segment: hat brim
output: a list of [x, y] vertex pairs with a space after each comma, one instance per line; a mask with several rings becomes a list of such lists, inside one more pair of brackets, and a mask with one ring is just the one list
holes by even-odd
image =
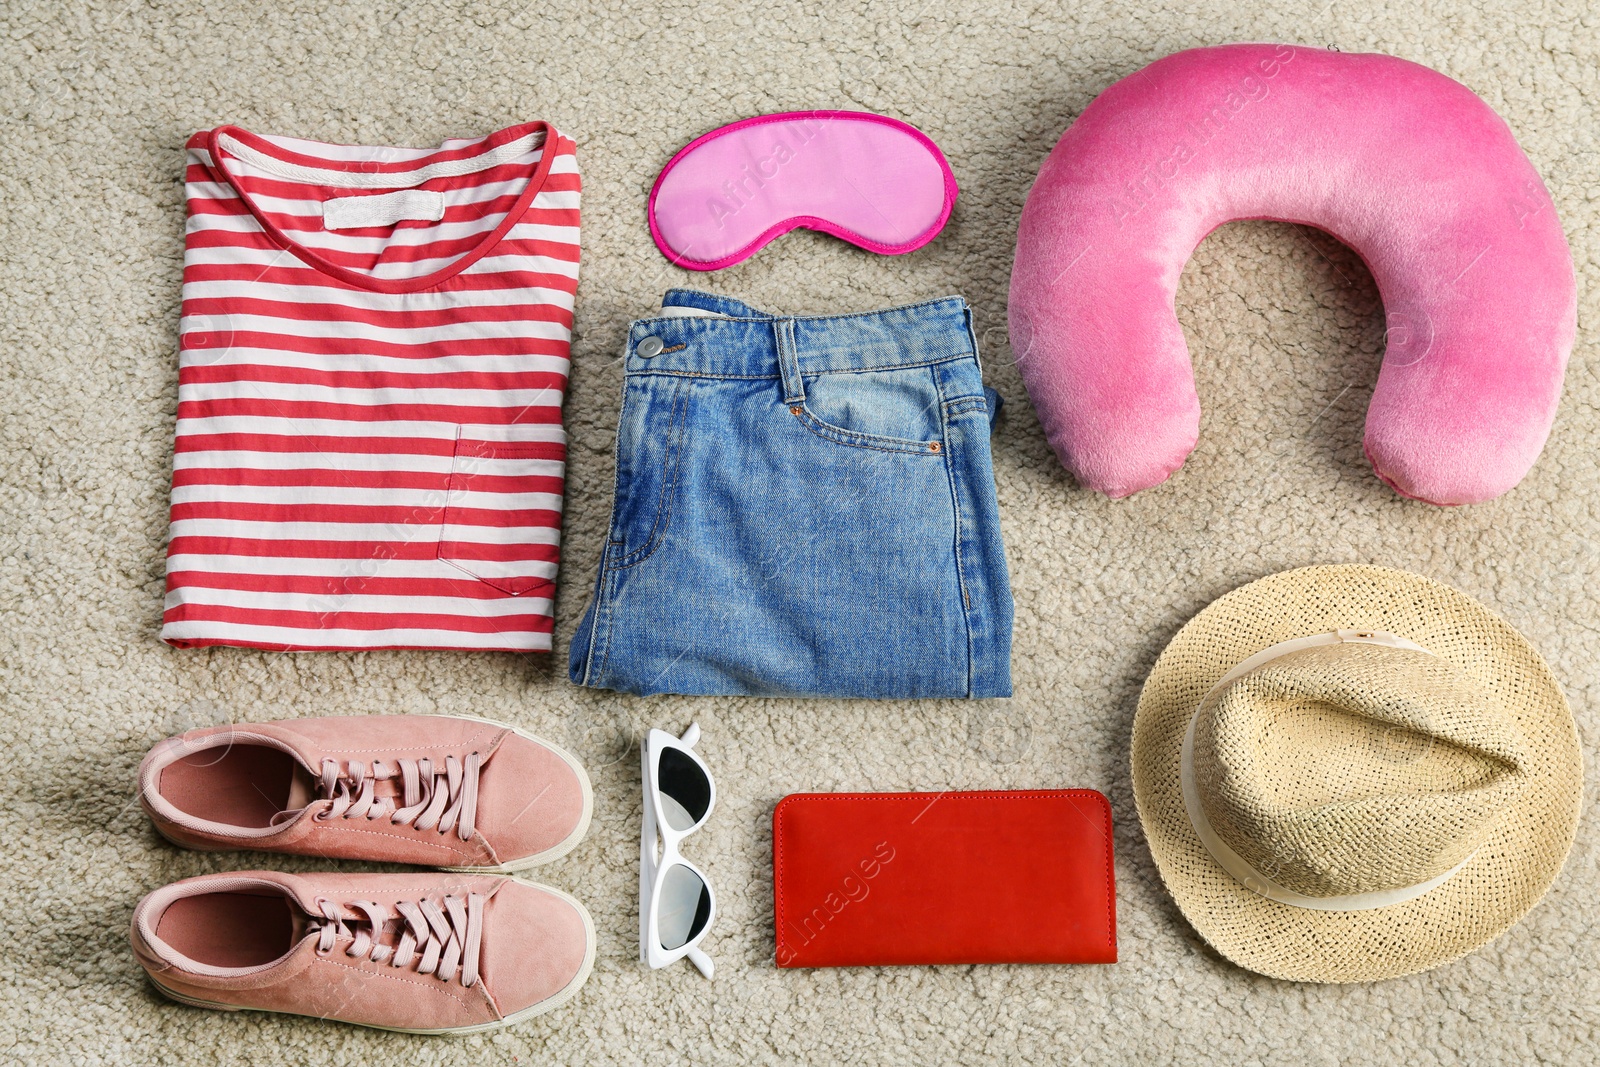
[[[1132, 776], [1138, 814], [1160, 874], [1189, 923], [1219, 952], [1242, 967], [1279, 979], [1330, 983], [1380, 980], [1422, 971], [1468, 954], [1510, 928], [1538, 902], [1555, 879], [1573, 844], [1582, 798], [1582, 758], [1575, 723], [1561, 688], [1540, 655], [1516, 630], [1474, 599], [1431, 579], [1388, 568], [1360, 565], [1305, 567], [1259, 579], [1218, 598], [1185, 624], [1160, 655], [1141, 693], [1132, 736]], [[1311, 910], [1273, 901], [1248, 889], [1225, 871], [1203, 846], [1185, 811], [1180, 776], [1182, 738], [1199, 701], [1230, 668], [1277, 642], [1341, 629], [1374, 629], [1403, 636], [1471, 673], [1516, 724], [1526, 747], [1529, 784], [1489, 838], [1454, 876], [1419, 898], [1384, 908], [1347, 912]]]

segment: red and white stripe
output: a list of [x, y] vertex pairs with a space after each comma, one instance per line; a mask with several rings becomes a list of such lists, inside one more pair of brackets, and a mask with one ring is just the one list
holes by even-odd
[[[549, 650], [564, 484], [565, 439], [561, 418], [578, 270], [580, 181], [572, 142], [542, 123], [527, 123], [482, 138], [450, 140], [435, 149], [370, 148], [255, 135], [228, 126], [194, 135], [188, 145], [186, 238], [176, 444], [163, 638], [176, 646], [237, 645], [283, 650], [401, 648]], [[328, 230], [323, 207], [330, 200], [395, 193], [401, 189], [439, 193], [442, 218]]]

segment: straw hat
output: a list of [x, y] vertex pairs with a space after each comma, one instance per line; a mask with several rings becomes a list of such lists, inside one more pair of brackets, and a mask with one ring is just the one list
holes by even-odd
[[1132, 773], [1139, 816], [1161, 875], [1187, 919], [1220, 952], [1241, 966], [1281, 979], [1323, 982], [1375, 981], [1425, 970], [1477, 950], [1516, 923], [1547, 892], [1573, 842], [1582, 795], [1582, 761], [1573, 718], [1559, 685], [1540, 656], [1518, 632], [1474, 599], [1432, 580], [1386, 567], [1312, 566], [1259, 579], [1217, 599], [1183, 627], [1158, 659], [1142, 691], [1133, 729]]

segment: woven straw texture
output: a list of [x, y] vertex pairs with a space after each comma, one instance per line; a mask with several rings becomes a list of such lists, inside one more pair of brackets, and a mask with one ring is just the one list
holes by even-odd
[[1345, 644], [1307, 649], [1282, 657], [1240, 678], [1204, 702], [1196, 720], [1194, 767], [1198, 790], [1211, 825], [1257, 872], [1298, 893], [1320, 897], [1398, 889], [1419, 884], [1449, 872], [1482, 845], [1528, 784], [1516, 728], [1459, 667], [1426, 653], [1367, 644]]
[[[1387, 568], [1349, 565], [1301, 568], [1258, 580], [1217, 599], [1182, 628], [1158, 659], [1142, 691], [1133, 731], [1132, 769], [1139, 816], [1162, 877], [1186, 917], [1213, 946], [1237, 964], [1277, 978], [1318, 982], [1369, 981], [1414, 973], [1463, 956], [1504, 932], [1537, 903], [1557, 875], [1573, 842], [1581, 802], [1582, 766], [1576, 730], [1565, 698], [1542, 658], [1518, 632], [1471, 598], [1430, 579]], [[1183, 804], [1180, 771], [1182, 738], [1199, 702], [1231, 667], [1277, 642], [1339, 629], [1387, 630], [1427, 648], [1449, 666], [1430, 666], [1389, 649], [1286, 656], [1208, 701], [1204, 744], [1197, 724], [1196, 775], [1217, 831], [1259, 870], [1295, 890], [1318, 896], [1413, 884], [1472, 857], [1441, 886], [1413, 900], [1385, 908], [1350, 912], [1313, 911], [1268, 900], [1236, 881], [1204, 850]], [[1288, 825], [1295, 804], [1323, 804], [1334, 795], [1353, 801], [1312, 813], [1297, 827]], [[1269, 769], [1261, 757], [1270, 751], [1289, 761]], [[1397, 671], [1385, 680], [1374, 666], [1384, 659]], [[1413, 794], [1405, 800], [1383, 801], [1382, 791]], [[1443, 788], [1455, 792], [1425, 800], [1419, 793]], [[1274, 852], [1261, 848], [1263, 837], [1278, 841]]]

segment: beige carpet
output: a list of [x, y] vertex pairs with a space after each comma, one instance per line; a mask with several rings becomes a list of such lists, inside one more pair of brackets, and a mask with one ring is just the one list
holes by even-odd
[[[807, 4], [505, 2], [374, 4], [12, 3], [0, 9], [0, 175], [4, 492], [0, 497], [0, 736], [6, 756], [0, 1059], [26, 1063], [408, 1064], [914, 1062], [1333, 1064], [1593, 1063], [1600, 1027], [1600, 831], [1591, 817], [1551, 894], [1519, 927], [1468, 959], [1416, 977], [1357, 987], [1290, 986], [1241, 971], [1206, 949], [1165, 895], [1137, 825], [1126, 765], [1131, 717], [1142, 678], [1175, 628], [1215, 595], [1266, 573], [1311, 562], [1366, 561], [1414, 569], [1476, 595], [1529, 635], [1566, 685], [1591, 761], [1597, 732], [1600, 392], [1600, 22], [1588, 0], [1510, 5], [1484, 0], [1180, 3], [1149, 13], [1120, 2]], [[555, 659], [432, 653], [281, 655], [237, 650], [175, 651], [158, 642], [176, 381], [184, 139], [219, 122], [326, 140], [420, 146], [542, 117], [576, 137], [585, 174], [584, 263], [568, 420], [573, 445]], [[1284, 225], [1233, 224], [1204, 242], [1178, 296], [1205, 407], [1200, 447], [1170, 483], [1117, 504], [1075, 488], [1050, 454], [1010, 361], [1003, 313], [1016, 219], [1037, 167], [1064, 127], [1107, 84], [1165, 53], [1199, 44], [1278, 40], [1400, 54], [1463, 80], [1505, 116], [1549, 185], [1579, 266], [1581, 332], [1552, 440], [1527, 480], [1500, 501], [1451, 511], [1403, 501], [1377, 481], [1360, 454], [1361, 424], [1382, 348], [1382, 308], [1358, 259], [1322, 234]], [[1009, 402], [993, 447], [1017, 610], [1014, 700], [975, 704], [621, 698], [568, 685], [564, 652], [591, 583], [607, 513], [624, 328], [670, 285], [692, 282], [784, 311], [856, 310], [959, 292], [975, 306], [990, 379]], [[157, 839], [134, 802], [133, 768], [151, 742], [197, 724], [321, 713], [465, 712], [517, 722], [570, 745], [589, 766], [598, 796], [590, 839], [539, 876], [587, 901], [602, 938], [593, 978], [570, 1007], [492, 1036], [424, 1040], [281, 1016], [214, 1014], [164, 1003], [147, 989], [124, 941], [136, 897], [178, 876], [258, 866], [308, 869], [303, 860], [183, 853]], [[775, 800], [794, 790], [1096, 786], [1115, 807], [1121, 963], [1108, 967], [981, 967], [785, 972], [774, 969], [768, 821]], [[814, 234], [792, 234], [738, 268], [696, 278], [667, 266], [648, 238], [644, 195], [672, 151], [707, 128], [755, 113], [815, 106], [884, 110], [917, 124], [945, 148], [964, 192], [943, 236], [912, 256], [882, 259]], [[699, 720], [722, 803], [689, 850], [717, 882], [723, 914], [707, 946], [720, 963], [714, 984], [684, 966], [652, 974], [635, 961], [639, 731]]]

